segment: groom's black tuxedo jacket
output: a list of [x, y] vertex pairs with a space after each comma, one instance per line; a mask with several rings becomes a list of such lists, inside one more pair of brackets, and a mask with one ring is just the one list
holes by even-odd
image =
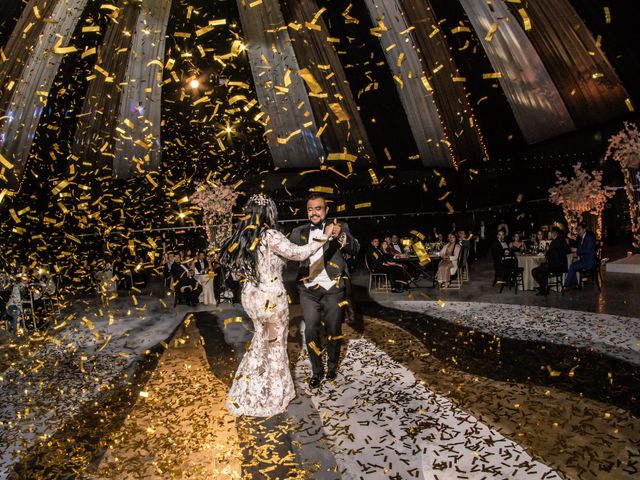
[[[329, 277], [334, 281], [343, 276], [346, 270], [346, 262], [343, 256], [344, 253], [354, 256], [359, 252], [360, 246], [357, 240], [352, 236], [346, 223], [341, 222], [342, 230], [346, 236], [347, 242], [341, 250], [340, 246], [340, 242], [336, 239], [329, 241], [323, 246], [324, 254], [325, 269]], [[307, 224], [294, 228], [289, 238], [291, 242], [297, 245], [305, 245], [308, 243], [311, 226], [308, 222]], [[309, 274], [310, 261], [308, 259], [300, 263], [297, 279], [298, 282], [304, 283]], [[332, 223], [333, 219], [326, 219], [324, 224]], [[343, 283], [338, 283], [342, 287]]]

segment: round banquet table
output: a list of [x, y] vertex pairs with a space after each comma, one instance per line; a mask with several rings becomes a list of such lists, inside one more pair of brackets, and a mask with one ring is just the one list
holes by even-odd
[[214, 292], [214, 276], [207, 274], [197, 274], [194, 276], [198, 282], [202, 287], [203, 290], [199, 297], [200, 303], [207, 305], [217, 305]]
[[[538, 286], [532, 275], [532, 270], [536, 267], [546, 262], [545, 254], [517, 254], [518, 266], [524, 269], [523, 274], [523, 278], [524, 290], [533, 290], [539, 287]], [[570, 265], [574, 260], [572, 254], [567, 254], [567, 264]], [[562, 278], [563, 282], [567, 274], [563, 274]]]
[[536, 267], [546, 262], [544, 254], [518, 254], [516, 255], [519, 267], [524, 269], [523, 274], [523, 290], [532, 290], [536, 288], [537, 284], [533, 278], [532, 274], [532, 270]]

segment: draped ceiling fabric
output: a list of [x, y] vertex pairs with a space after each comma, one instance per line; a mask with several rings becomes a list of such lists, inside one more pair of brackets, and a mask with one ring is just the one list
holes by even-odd
[[425, 68], [418, 55], [412, 33], [407, 30], [409, 26], [397, 0], [364, 0], [375, 26], [373, 31], [379, 35], [380, 44], [385, 52], [387, 63], [393, 75], [399, 96], [406, 114], [422, 163], [426, 166], [451, 166], [455, 162], [447, 143], [451, 144], [445, 134], [432, 91], [428, 91], [422, 79]]
[[171, 7], [171, 0], [143, 0], [132, 37], [125, 83], [120, 100], [117, 132], [113, 170], [114, 177], [126, 178], [136, 171], [141, 172], [157, 168], [160, 164], [161, 154], [160, 132], [161, 126], [161, 88], [165, 51], [165, 38]]
[[8, 60], [0, 64], [0, 85], [3, 91], [0, 107], [0, 153], [15, 166], [11, 175], [6, 175], [10, 185], [14, 186], [19, 180], [25, 167], [31, 148], [34, 136], [50, 90], [59, 68], [64, 52], [56, 53], [54, 49], [67, 47], [81, 15], [87, 5], [87, 0], [31, 0], [27, 4], [4, 50]]
[[347, 153], [358, 156], [358, 161], [370, 162], [375, 159], [367, 134], [339, 57], [330, 40], [329, 32], [315, 0], [284, 0], [282, 4], [283, 13], [290, 26], [289, 30], [293, 48], [300, 67], [308, 70], [317, 85], [312, 84], [314, 91], [307, 85], [314, 116], [321, 129], [325, 127], [320, 137], [328, 153], [342, 152], [346, 149]]
[[452, 151], [457, 161], [488, 159], [488, 154], [483, 144], [479, 128], [473, 115], [473, 111], [464, 87], [464, 82], [454, 80], [463, 80], [450, 53], [445, 37], [440, 29], [429, 0], [400, 0], [399, 2], [405, 13], [409, 23], [414, 29], [411, 34], [419, 50], [419, 54], [424, 61], [424, 69], [428, 73], [427, 77], [433, 89], [434, 98], [439, 110], [444, 129], [451, 144]]
[[321, 140], [317, 136], [318, 129], [300, 70], [279, 4], [277, 0], [264, 0], [252, 8], [246, 0], [237, 0], [240, 17], [257, 95], [263, 115], [260, 120], [266, 123], [265, 134], [274, 163], [278, 167], [317, 167], [325, 154]]
[[616, 73], [583, 21], [576, 12], [568, 0], [529, 0], [524, 4], [508, 3], [515, 15], [519, 15], [518, 10], [524, 7], [531, 22], [531, 28], [526, 33], [542, 59], [549, 73], [553, 79], [576, 125], [582, 127], [607, 120], [628, 113], [625, 101], [629, 96]]
[[132, 36], [140, 13], [140, 4], [129, 0], [119, 0], [117, 14], [112, 17], [115, 21], [110, 22], [102, 44], [98, 50], [92, 74], [94, 78], [90, 81], [79, 118], [74, 140], [73, 153], [83, 170], [94, 170], [97, 178], [101, 176], [101, 169], [105, 168], [112, 174], [113, 150], [116, 132], [115, 128], [119, 125], [118, 118], [120, 101], [130, 56]]
[[[494, 0], [489, 4], [484, 0], [459, 0], [462, 5], [480, 40], [495, 72], [502, 74], [499, 82], [512, 109], [519, 127], [528, 143], [535, 143], [575, 129], [575, 125], [559, 91], [542, 61], [521, 25], [502, 0]], [[491, 32], [496, 24], [498, 28], [492, 36]]]

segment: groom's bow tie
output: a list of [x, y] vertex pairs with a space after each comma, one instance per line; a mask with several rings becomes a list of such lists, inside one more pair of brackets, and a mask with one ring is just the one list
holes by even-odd
[[324, 230], [324, 222], [322, 222], [316, 225], [312, 223], [311, 223], [310, 227], [311, 231], [312, 231], [316, 229]]

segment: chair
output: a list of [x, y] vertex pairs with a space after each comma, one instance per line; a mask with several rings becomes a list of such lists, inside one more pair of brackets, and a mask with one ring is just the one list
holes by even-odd
[[504, 270], [504, 282], [501, 286], [500, 291], [501, 294], [506, 285], [510, 290], [513, 286], [516, 296], [518, 291], [518, 287], [521, 287], [521, 290], [524, 290], [524, 268], [518, 266], [517, 257], [511, 256], [509, 257], [504, 257], [502, 261]]
[[365, 255], [365, 265], [369, 273], [369, 284], [368, 291], [383, 291], [388, 294], [391, 289], [390, 283], [386, 273], [376, 273], [371, 270], [368, 264], [368, 262]]
[[458, 268], [456, 273], [451, 276], [450, 282], [446, 289], [461, 289], [464, 279], [464, 273], [462, 269], [466, 263], [468, 259], [468, 250], [463, 246], [461, 246], [461, 250], [458, 259]]
[[592, 269], [581, 269], [577, 271], [578, 279], [578, 286], [581, 291], [586, 283], [594, 279], [599, 292], [602, 291], [603, 279], [601, 267], [602, 267], [602, 259], [603, 243], [599, 240], [596, 244], [596, 266]]
[[563, 288], [563, 273], [549, 272], [548, 279], [548, 289], [561, 293]]
[[26, 299], [22, 291], [21, 293], [22, 327], [25, 332], [29, 329], [28, 321], [30, 322], [30, 326], [34, 331], [39, 330], [38, 326], [35, 300], [40, 299], [40, 294], [38, 291], [37, 299], [34, 295], [34, 287], [39, 287], [39, 284], [29, 284], [28, 291], [28, 296]]
[[55, 277], [50, 277], [47, 282], [45, 288], [42, 298], [44, 302], [45, 306], [45, 311], [48, 313], [60, 315], [61, 311], [61, 303], [59, 293], [59, 277]]
[[177, 283], [173, 286], [174, 298], [174, 307], [180, 304], [188, 304], [187, 300], [187, 295], [192, 289], [192, 287], [188, 285], [182, 287], [178, 287]]
[[469, 248], [463, 246], [461, 253], [462, 261], [459, 267], [459, 271], [461, 275], [461, 280], [464, 282], [469, 281], [469, 266], [468, 262], [469, 256], [469, 252], [470, 252]]

